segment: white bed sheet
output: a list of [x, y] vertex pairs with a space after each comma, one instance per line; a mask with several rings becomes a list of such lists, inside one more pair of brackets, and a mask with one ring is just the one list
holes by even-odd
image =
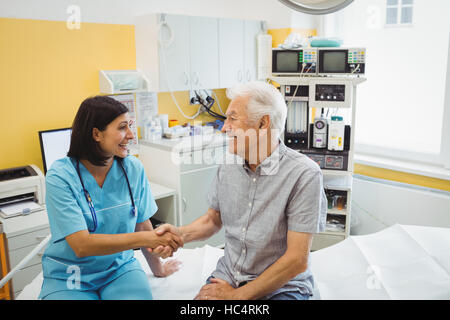
[[[204, 247], [192, 249], [180, 249], [175, 252], [173, 257], [168, 259], [177, 259], [183, 262], [179, 271], [166, 278], [158, 278], [153, 275], [143, 255], [140, 250], [135, 250], [135, 258], [139, 261], [149, 280], [150, 286], [152, 290], [152, 295], [155, 300], [190, 300], [194, 298], [216, 267], [217, 261], [223, 254], [223, 250], [218, 248], [205, 245]], [[19, 300], [36, 300], [40, 292], [43, 276], [41, 272], [32, 282], [25, 287], [16, 299]]]
[[397, 224], [376, 233], [362, 236], [352, 236], [333, 246], [311, 253], [311, 264], [316, 283], [322, 299], [403, 299], [407, 300], [416, 299], [450, 299], [450, 228], [444, 228], [402, 225]]

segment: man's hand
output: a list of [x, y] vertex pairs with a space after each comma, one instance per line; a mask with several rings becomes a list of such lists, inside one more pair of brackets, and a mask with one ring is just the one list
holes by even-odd
[[200, 291], [194, 299], [195, 300], [234, 300], [239, 299], [236, 294], [236, 290], [229, 283], [224, 280], [216, 278], [211, 278], [211, 284], [207, 284], [202, 287]]

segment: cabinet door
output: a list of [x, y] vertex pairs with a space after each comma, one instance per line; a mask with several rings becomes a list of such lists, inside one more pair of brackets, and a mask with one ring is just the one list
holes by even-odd
[[[181, 174], [180, 181], [181, 179], [181, 206], [182, 210], [181, 215], [182, 225], [187, 225], [206, 213], [209, 207], [207, 201], [207, 195], [217, 171], [218, 166], [213, 166], [202, 169]], [[222, 228], [220, 232], [216, 234], [212, 237], [204, 241], [199, 241], [188, 243], [184, 248], [191, 248], [200, 247], [206, 244], [213, 246], [216, 246], [224, 244], [224, 229]]]
[[190, 72], [189, 41], [190, 43], [189, 24], [189, 17], [178, 15], [163, 15], [167, 25], [163, 25], [159, 24], [158, 36], [159, 36], [163, 45], [158, 44], [160, 69], [160, 91], [179, 91], [190, 90], [190, 80], [189, 76]]
[[253, 81], [257, 79], [257, 36], [261, 30], [261, 21], [245, 20], [244, 27], [244, 57], [245, 55], [244, 64], [245, 67], [244, 72], [244, 82]]
[[218, 53], [219, 49], [218, 44], [218, 19], [206, 17], [190, 17], [190, 72], [191, 86], [193, 90], [198, 89], [213, 89], [219, 87], [219, 62]]
[[243, 82], [244, 78], [244, 20], [232, 19], [219, 19], [219, 68], [220, 88], [228, 88]]

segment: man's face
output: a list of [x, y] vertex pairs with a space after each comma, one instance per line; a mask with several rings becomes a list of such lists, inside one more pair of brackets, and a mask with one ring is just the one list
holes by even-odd
[[251, 125], [249, 121], [246, 108], [249, 98], [247, 97], [237, 97], [231, 101], [226, 112], [226, 119], [221, 132], [226, 132], [228, 136], [233, 137], [233, 139], [229, 144], [229, 152], [237, 155], [249, 161], [249, 155], [252, 152], [257, 150], [256, 146], [258, 141], [257, 136], [258, 135], [257, 124]]

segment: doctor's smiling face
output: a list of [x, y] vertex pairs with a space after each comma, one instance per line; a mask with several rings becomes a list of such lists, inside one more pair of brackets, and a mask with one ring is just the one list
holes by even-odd
[[105, 129], [101, 131], [97, 128], [93, 128], [93, 133], [92, 131], [93, 138], [99, 145], [103, 152], [106, 157], [111, 157], [115, 156], [119, 157], [124, 158], [128, 155], [128, 145], [130, 140], [134, 139], [134, 135], [131, 129], [132, 121], [127, 112], [120, 115], [107, 125]]

